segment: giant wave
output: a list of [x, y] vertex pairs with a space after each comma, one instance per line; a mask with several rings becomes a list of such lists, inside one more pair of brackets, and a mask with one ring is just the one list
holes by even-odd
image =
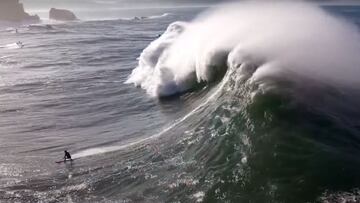
[[169, 96], [187, 91], [200, 83], [210, 83], [221, 78], [228, 69], [238, 69], [239, 79], [246, 77], [253, 82], [258, 82], [268, 76], [285, 76], [289, 73], [312, 78], [318, 80], [344, 85], [351, 85], [359, 83], [357, 76], [360, 72], [360, 59], [357, 55], [360, 51], [360, 36], [355, 26], [338, 17], [329, 14], [321, 8], [307, 3], [257, 3], [250, 2], [225, 5], [208, 11], [199, 16], [192, 22], [175, 22], [170, 25], [163, 35], [154, 41], [141, 53], [138, 66], [134, 70], [126, 82], [132, 83], [145, 89], [149, 95], [156, 97]]

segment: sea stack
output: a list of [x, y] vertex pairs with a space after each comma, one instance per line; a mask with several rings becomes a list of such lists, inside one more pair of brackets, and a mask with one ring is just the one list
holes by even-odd
[[22, 3], [19, 3], [19, 0], [0, 0], [0, 21], [18, 22], [27, 21], [36, 22], [40, 21], [40, 20], [39, 16], [35, 15], [34, 16], [30, 15], [24, 11], [24, 8]]
[[62, 9], [51, 8], [49, 14], [49, 18], [54, 20], [63, 21], [73, 21], [78, 20], [78, 19], [74, 13], [68, 10]]

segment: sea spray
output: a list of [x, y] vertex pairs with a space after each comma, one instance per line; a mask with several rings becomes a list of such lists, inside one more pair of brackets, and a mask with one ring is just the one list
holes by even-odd
[[[330, 81], [347, 85], [358, 84], [358, 76], [360, 72], [360, 36], [356, 27], [350, 23], [338, 17], [330, 15], [321, 8], [315, 5], [306, 3], [277, 2], [265, 3], [246, 2], [229, 4], [207, 11], [190, 23], [178, 22], [171, 24], [163, 35], [151, 43], [142, 53], [139, 60], [139, 64], [128, 78], [127, 83], [132, 83], [145, 89], [152, 96], [156, 97], [166, 96], [183, 92], [193, 87], [196, 83], [213, 81], [229, 68], [240, 68], [242, 63], [253, 64], [245, 67], [254, 67], [255, 63], [257, 68], [253, 68], [249, 77], [254, 81], [258, 81], [269, 75], [289, 72], [323, 81]], [[250, 73], [247, 68], [246, 73]]]
[[[166, 52], [169, 48], [184, 30], [186, 26], [186, 22], [175, 22], [170, 24], [165, 33], [156, 40], [151, 43], [142, 53], [139, 59], [139, 64], [137, 68], [133, 70], [132, 74], [126, 82], [129, 83], [133, 83], [137, 86], [141, 86], [142, 88], [146, 89], [148, 93], [154, 95], [157, 90], [162, 86], [169, 87], [168, 92], [165, 90], [162, 91], [171, 94], [177, 92], [176, 85], [171, 88], [171, 84], [167, 84], [166, 81], [172, 82], [173, 79], [171, 75], [166, 75], [166, 68], [155, 68], [160, 61], [166, 59]], [[170, 72], [167, 73], [171, 74]]]

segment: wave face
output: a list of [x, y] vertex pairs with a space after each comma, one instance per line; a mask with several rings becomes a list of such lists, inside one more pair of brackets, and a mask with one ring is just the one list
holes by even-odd
[[[360, 48], [359, 44], [360, 36], [356, 27], [338, 18], [327, 13], [316, 6], [303, 3], [242, 3], [228, 5], [208, 11], [190, 23], [178, 22], [171, 24], [163, 35], [149, 45], [140, 56], [138, 66], [132, 73], [127, 81], [143, 88], [152, 96], [167, 96], [183, 92], [190, 89], [196, 84], [204, 82], [209, 83], [220, 78], [229, 69], [242, 69], [241, 74], [250, 75], [252, 81], [259, 81], [264, 77], [285, 72], [289, 72], [326, 81], [330, 81], [346, 85], [360, 83], [356, 76], [360, 73], [359, 67], [360, 61], [358, 55]], [[248, 68], [249, 64], [257, 68]]]
[[[190, 23], [175, 22], [170, 25], [164, 34], [150, 44], [141, 54], [137, 68], [131, 74], [127, 81], [145, 89], [150, 96], [159, 97], [183, 93], [204, 84], [206, 93], [199, 96], [198, 90], [185, 95], [189, 104], [199, 101], [202, 103], [157, 141], [161, 153], [153, 155], [156, 166], [146, 172], [150, 174], [162, 174], [147, 184], [156, 185], [151, 188], [164, 201], [194, 202], [198, 201], [211, 202], [322, 202], [353, 198], [358, 199], [358, 192], [360, 177], [357, 170], [360, 165], [359, 159], [354, 155], [360, 152], [359, 122], [360, 112], [356, 107], [360, 99], [358, 77], [360, 69], [359, 50], [359, 32], [356, 26], [315, 6], [302, 3], [244, 3], [229, 5], [206, 12]], [[172, 172], [164, 173], [168, 169]]]

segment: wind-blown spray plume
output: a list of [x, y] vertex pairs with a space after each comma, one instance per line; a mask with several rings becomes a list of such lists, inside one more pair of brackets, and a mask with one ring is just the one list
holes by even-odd
[[345, 85], [359, 84], [358, 75], [360, 75], [360, 36], [356, 27], [350, 23], [327, 13], [322, 9], [314, 5], [305, 3], [247, 3], [230, 4], [205, 12], [191, 23], [177, 22], [170, 25], [163, 35], [151, 43], [142, 53], [139, 60], [139, 64], [128, 78], [127, 83], [132, 83], [143, 88], [152, 96], [166, 96], [183, 92], [193, 87], [196, 83], [205, 82], [212, 82], [229, 69], [241, 68], [240, 74], [247, 74], [252, 81], [258, 81], [269, 75], [289, 72], [319, 80], [330, 81]]

